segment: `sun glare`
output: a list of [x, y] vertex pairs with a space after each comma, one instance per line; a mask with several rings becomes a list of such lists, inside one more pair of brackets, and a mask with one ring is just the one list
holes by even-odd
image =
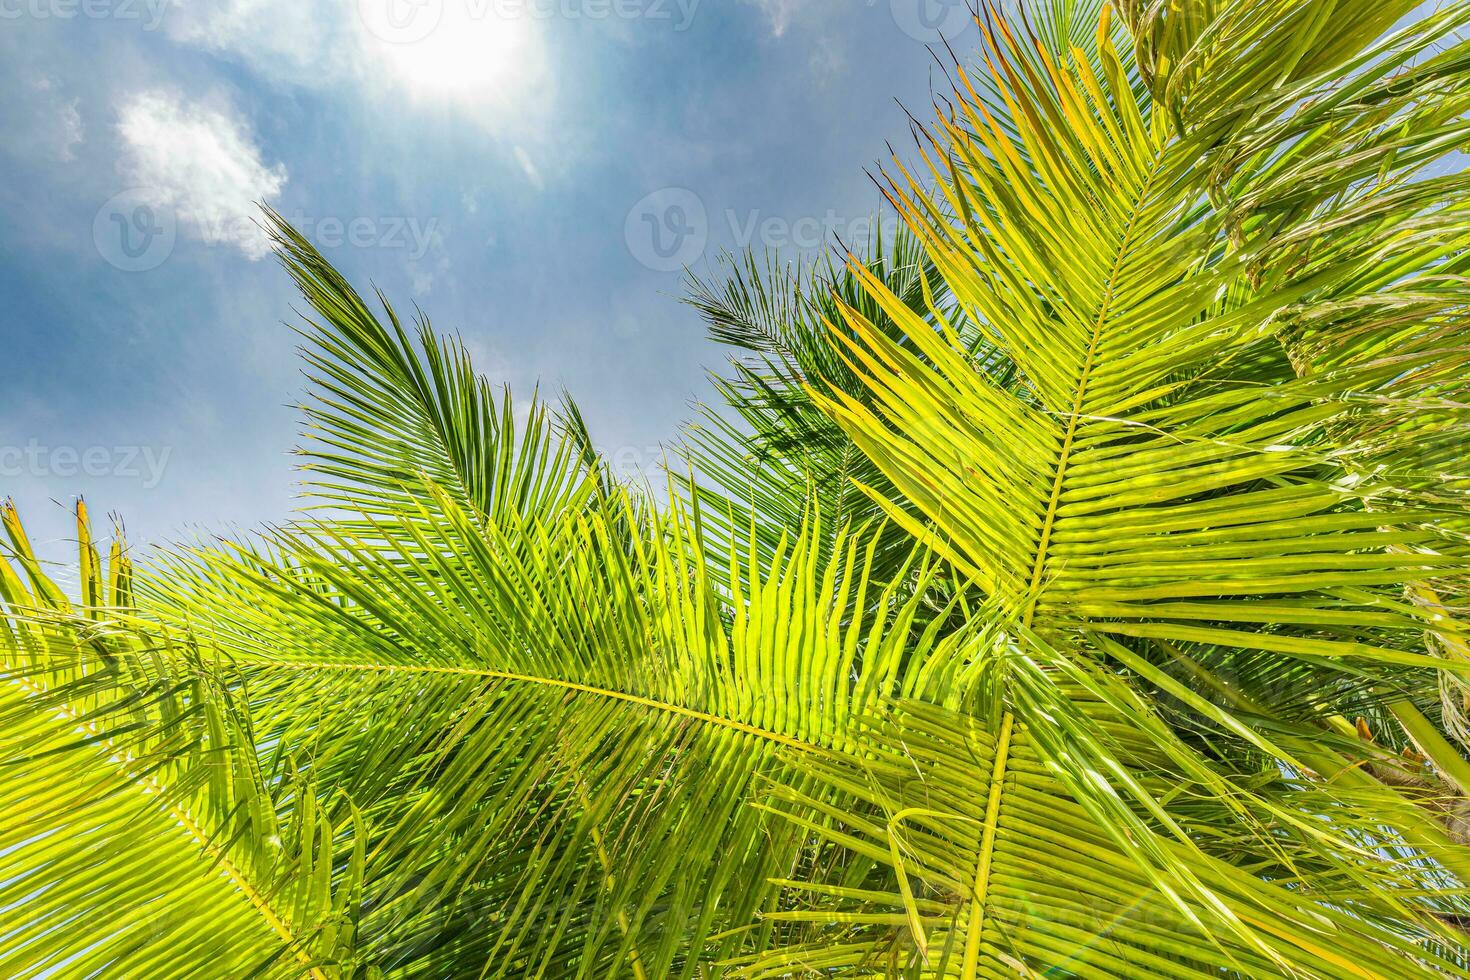
[[398, 32], [369, 30], [370, 42], [398, 79], [416, 94], [484, 104], [499, 102], [509, 91], [521, 88], [535, 73], [537, 61], [535, 25], [527, 19], [498, 16], [493, 4], [429, 3], [419, 8], [419, 17], [433, 20], [397, 20]]

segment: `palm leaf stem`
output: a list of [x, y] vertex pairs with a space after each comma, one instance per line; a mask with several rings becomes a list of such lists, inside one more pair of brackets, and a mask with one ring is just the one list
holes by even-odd
[[1014, 726], [1014, 715], [1008, 711], [1003, 717], [997, 743], [975, 880], [971, 902], [962, 969], [963, 980], [976, 980], [984, 923], [984, 906], [997, 833], [1011, 738]]

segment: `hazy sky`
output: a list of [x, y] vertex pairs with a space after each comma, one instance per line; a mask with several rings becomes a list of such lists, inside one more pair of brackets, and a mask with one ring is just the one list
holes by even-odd
[[569, 388], [582, 405], [599, 444], [626, 465], [654, 462], [695, 399], [708, 394], [703, 372], [726, 358], [680, 299], [683, 263], [701, 268], [723, 248], [745, 244], [811, 255], [835, 234], [858, 239], [880, 200], [864, 171], [910, 137], [900, 102], [926, 112], [935, 71], [927, 45], [943, 31], [967, 48], [976, 38], [955, 0], [0, 0], [0, 455], [0, 492], [13, 495], [36, 536], [57, 556], [68, 533], [63, 505], [84, 492], [94, 513], [121, 511], [134, 540], [157, 540], [281, 519], [290, 513], [300, 376], [291, 329], [294, 294], [253, 225], [254, 201], [266, 200], [296, 222], [356, 284], [377, 283], [403, 308], [418, 304], [440, 328], [462, 331], [482, 371], [522, 393]]

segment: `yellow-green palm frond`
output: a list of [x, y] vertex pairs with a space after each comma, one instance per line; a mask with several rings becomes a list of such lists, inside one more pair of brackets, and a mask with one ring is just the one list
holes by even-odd
[[906, 226], [891, 249], [785, 288], [754, 267], [696, 302], [724, 335], [757, 355], [723, 391], [772, 456], [766, 472], [738, 444], [740, 422], [695, 435], [691, 477], [664, 502], [614, 481], [574, 404], [518, 406], [474, 371], [463, 345], [362, 296], [278, 215], [269, 216], [283, 263], [307, 300], [304, 514], [260, 535], [173, 549], [135, 569], [122, 542], [103, 550], [79, 507], [77, 596], [52, 582], [8, 506], [0, 574], [0, 974], [22, 976], [513, 977], [916, 976], [1465, 976], [1470, 770], [1435, 702], [1442, 677], [1466, 674], [1464, 489], [1450, 465], [1463, 424], [1464, 177], [1431, 173], [1468, 134], [1464, 2], [1392, 31], [1411, 4], [1340, 0], [1059, 1], [1035, 19], [981, 10], [982, 68], [954, 67], [956, 91], [884, 187]]
[[[1117, 635], [1230, 645], [1294, 655], [1430, 666], [1430, 658], [1400, 646], [1422, 623], [1351, 599], [1353, 589], [1377, 590], [1463, 574], [1463, 560], [1422, 547], [1439, 537], [1433, 515], [1352, 466], [1361, 448], [1337, 437], [1365, 417], [1409, 416], [1421, 407], [1411, 391], [1393, 400], [1360, 397], [1363, 391], [1395, 384], [1433, 358], [1440, 373], [1464, 352], [1437, 347], [1298, 378], [1236, 374], [1294, 313], [1324, 294], [1360, 289], [1375, 258], [1364, 248], [1322, 251], [1297, 274], [1276, 273], [1251, 286], [1265, 251], [1282, 247], [1280, 226], [1232, 244], [1232, 219], [1210, 201], [1212, 171], [1192, 137], [1181, 135], [1163, 114], [1139, 111], [1104, 30], [1095, 67], [1082, 59], [1041, 73], [1014, 52], [1025, 43], [997, 24], [990, 55], [1017, 137], [997, 126], [986, 99], [965, 94], [955, 119], [940, 119], [927, 157], [950, 205], [946, 210], [917, 182], [894, 183], [891, 195], [921, 234], [953, 293], [1021, 370], [1032, 398], [1016, 398], [974, 369], [952, 330], [928, 330], [871, 276], [868, 284], [890, 314], [911, 324], [914, 350], [898, 348], [855, 311], [846, 312], [849, 357], [874, 394], [871, 406], [837, 392], [818, 397], [923, 516], [922, 522], [893, 507], [893, 516], [955, 560], [1018, 617], [1048, 629], [1086, 626]], [[1304, 233], [1329, 234], [1326, 217], [1304, 217]], [[1445, 228], [1463, 235], [1462, 221], [1445, 217]], [[1431, 209], [1433, 190], [1417, 203]]]
[[[144, 629], [128, 618], [126, 547], [117, 539], [106, 570], [99, 564], [84, 504], [76, 507], [84, 608], [76, 611], [35, 559], [13, 506], [5, 504], [11, 557], [32, 577], [29, 590], [2, 557], [5, 620], [0, 625], [0, 751], [5, 767], [0, 796], [0, 908], [7, 909], [0, 932], [0, 973], [8, 977], [123, 975], [325, 977], [352, 976], [354, 928], [363, 856], [355, 813], [346, 805], [335, 818], [318, 805], [311, 776], [297, 772], [266, 777], [261, 771], [249, 723], [214, 667], [193, 642]], [[113, 607], [99, 604], [109, 577]]]

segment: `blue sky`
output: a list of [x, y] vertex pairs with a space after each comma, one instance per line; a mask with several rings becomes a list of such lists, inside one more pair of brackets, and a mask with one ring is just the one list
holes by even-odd
[[937, 75], [927, 45], [943, 30], [967, 47], [975, 38], [955, 0], [0, 0], [0, 365], [0, 493], [13, 494], [35, 536], [59, 557], [68, 534], [64, 504], [83, 492], [94, 512], [121, 511], [134, 541], [154, 541], [284, 519], [291, 511], [299, 368], [289, 327], [295, 296], [252, 225], [253, 201], [266, 200], [297, 222], [357, 284], [377, 283], [401, 306], [420, 305], [440, 329], [461, 331], [483, 371], [521, 393], [567, 387], [581, 403], [598, 442], [623, 468], [654, 463], [726, 354], [708, 341], [681, 296], [681, 262], [700, 269], [723, 248], [745, 244], [809, 256], [834, 234], [859, 239], [880, 201], [865, 172], [910, 132], [899, 102], [924, 111]]

